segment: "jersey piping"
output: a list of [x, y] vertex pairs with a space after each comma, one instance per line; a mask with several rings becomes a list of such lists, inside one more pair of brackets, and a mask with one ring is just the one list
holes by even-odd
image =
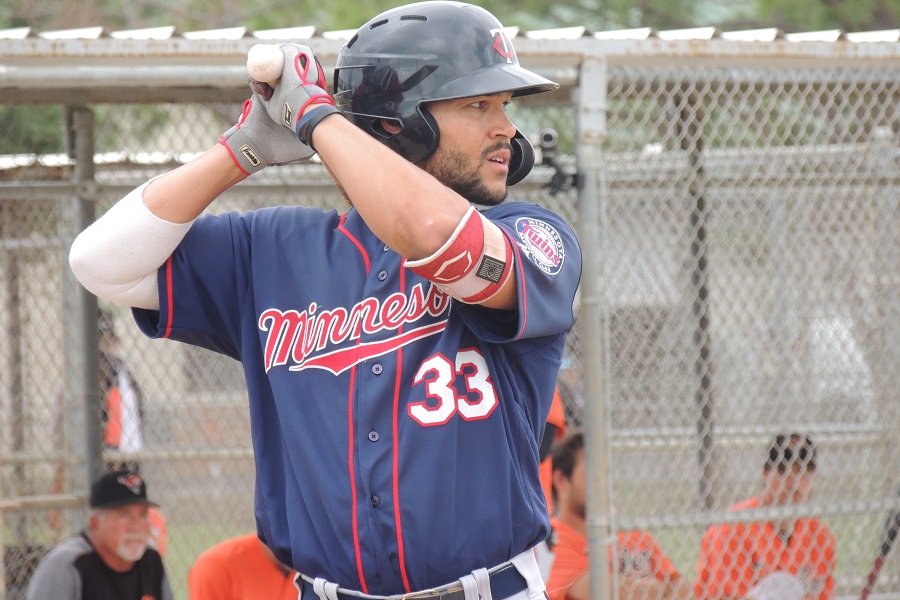
[[527, 286], [521, 284], [525, 276], [520, 249], [514, 238], [506, 228], [499, 224], [498, 225], [509, 240], [512, 250], [515, 254], [515, 263], [514, 267], [516, 270], [518, 291], [522, 307], [521, 314], [523, 315], [521, 325], [514, 339], [520, 339], [526, 330], [527, 314], [528, 316], [527, 305], [527, 297], [526, 290]]
[[[402, 362], [403, 351], [402, 347], [397, 350], [397, 361], [392, 412], [392, 435], [393, 439], [392, 460], [392, 474], [393, 482], [392, 487], [395, 523], [398, 548], [398, 559], [404, 588], [407, 593], [411, 591], [405, 560], [405, 549], [403, 541], [399, 485], [399, 416], [400, 388], [402, 377], [403, 360]], [[402, 268], [400, 274], [400, 291], [404, 291], [406, 287], [406, 269]], [[398, 329], [398, 335], [403, 335], [403, 324]]]
[[167, 311], [168, 315], [164, 337], [169, 338], [171, 334], [173, 320], [174, 306], [173, 275], [172, 258], [171, 256], [166, 262]]
[[[362, 560], [359, 529], [358, 500], [358, 495], [354, 457], [356, 423], [354, 417], [354, 405], [353, 398], [357, 373], [358, 362], [354, 361], [351, 365], [350, 377], [347, 396], [348, 400], [348, 474], [352, 501], [351, 514], [353, 541], [357, 572], [362, 592], [368, 595], [368, 589]], [[345, 226], [346, 212], [339, 217], [338, 229], [357, 249], [364, 263], [366, 275], [370, 273], [371, 263], [368, 254], [362, 244]], [[358, 355], [362, 342], [359, 338], [354, 347], [354, 353]]]
[[351, 513], [354, 549], [358, 576], [363, 593], [368, 594], [368, 587], [366, 582], [362, 563], [358, 517], [358, 507], [357, 488], [354, 459], [355, 427], [353, 397], [358, 366], [354, 365], [351, 370], [347, 396], [348, 400], [348, 469], [352, 500]]
[[356, 246], [360, 253], [360, 254], [364, 261], [366, 274], [370, 273], [371, 266], [370, 259], [363, 246], [360, 242], [345, 226], [345, 224], [347, 213], [343, 213], [340, 217], [338, 226], [338, 230], [342, 233]]

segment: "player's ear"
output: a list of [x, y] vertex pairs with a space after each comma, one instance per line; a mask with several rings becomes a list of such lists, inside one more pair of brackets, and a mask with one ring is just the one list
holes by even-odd
[[562, 470], [554, 469], [552, 472], [552, 478], [551, 480], [553, 488], [557, 490], [561, 489], [564, 485], [568, 483], [568, 479], [565, 475]]

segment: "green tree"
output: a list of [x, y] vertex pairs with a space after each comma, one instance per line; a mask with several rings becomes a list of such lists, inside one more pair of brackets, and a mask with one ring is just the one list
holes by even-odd
[[62, 109], [57, 106], [0, 106], [0, 150], [0, 154], [38, 154], [59, 153], [64, 152]]
[[893, 29], [900, 26], [900, 0], [758, 0], [757, 17], [760, 23], [779, 27], [787, 32], [820, 30], [825, 29], [840, 29], [848, 32]]

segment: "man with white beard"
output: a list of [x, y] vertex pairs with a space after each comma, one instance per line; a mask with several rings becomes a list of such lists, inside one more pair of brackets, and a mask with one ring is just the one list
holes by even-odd
[[174, 600], [159, 552], [148, 546], [150, 531], [149, 509], [157, 505], [147, 499], [147, 486], [139, 474], [129, 471], [113, 471], [105, 474], [92, 484], [90, 499], [90, 513], [86, 530], [62, 542], [50, 551], [37, 567], [30, 582], [27, 600]]

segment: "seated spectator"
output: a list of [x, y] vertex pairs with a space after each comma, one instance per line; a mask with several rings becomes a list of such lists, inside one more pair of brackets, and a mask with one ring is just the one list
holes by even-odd
[[212, 546], [200, 555], [191, 568], [188, 577], [189, 600], [296, 600], [299, 593], [293, 582], [296, 573], [279, 562], [274, 555], [259, 539], [255, 533], [229, 539]]
[[139, 474], [128, 471], [113, 471], [105, 474], [92, 484], [90, 496], [90, 513], [86, 530], [63, 541], [50, 551], [38, 566], [30, 582], [27, 595], [27, 600], [174, 600], [160, 554], [149, 546], [150, 528], [149, 509], [156, 505], [148, 500], [146, 483]]
[[[701, 600], [726, 600], [740, 598], [759, 600], [830, 600], [834, 597], [835, 539], [830, 530], [816, 518], [783, 518], [774, 520], [722, 524], [709, 527], [702, 540], [695, 591]], [[762, 469], [763, 490], [760, 496], [745, 500], [729, 508], [733, 511], [805, 504], [812, 494], [816, 472], [817, 451], [814, 442], [808, 436], [792, 433], [778, 435], [772, 443]]]
[[[553, 493], [558, 513], [551, 521], [553, 532], [549, 541], [554, 557], [547, 584], [547, 590], [550, 600], [590, 600], [590, 580], [586, 526], [586, 477], [583, 434], [575, 431], [566, 435], [555, 447], [552, 455], [553, 473]], [[618, 576], [618, 596], [619, 600], [645, 598], [687, 599], [693, 597], [690, 587], [650, 534], [643, 531], [625, 531], [617, 533], [616, 559]]]

